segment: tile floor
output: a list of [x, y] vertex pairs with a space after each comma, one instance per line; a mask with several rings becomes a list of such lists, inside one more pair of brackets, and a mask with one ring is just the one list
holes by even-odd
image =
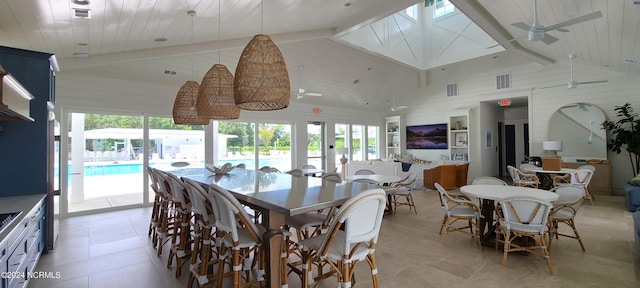
[[[624, 197], [596, 197], [596, 206], [584, 205], [577, 219], [577, 225], [586, 247], [586, 252], [581, 251], [576, 240], [565, 238], [555, 241], [551, 250], [551, 258], [555, 275], [549, 275], [544, 260], [536, 256], [510, 254], [507, 268], [501, 265], [502, 254], [489, 247], [479, 248], [471, 238], [461, 233], [448, 234], [446, 245], [441, 244], [438, 232], [443, 214], [436, 191], [415, 191], [414, 197], [419, 210], [417, 216], [404, 207], [394, 216], [385, 216], [376, 252], [378, 261], [381, 287], [629, 287], [640, 287], [640, 264], [635, 252], [631, 213], [624, 209]], [[176, 280], [171, 269], [166, 268], [167, 251], [158, 259], [147, 235], [150, 208], [143, 208], [63, 219], [60, 224], [60, 237], [55, 251], [42, 256], [36, 270], [48, 272], [60, 272], [61, 279], [34, 279], [28, 287], [138, 287], [186, 287], [186, 266], [182, 277]], [[357, 287], [372, 287], [366, 263], [361, 263], [356, 270]], [[334, 277], [323, 281], [321, 287], [335, 287], [336, 283]], [[301, 282], [292, 276], [289, 287], [299, 287]]]

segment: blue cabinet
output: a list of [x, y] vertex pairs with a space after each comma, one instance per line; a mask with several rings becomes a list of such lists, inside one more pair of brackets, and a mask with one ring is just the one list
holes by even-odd
[[29, 102], [30, 115], [34, 122], [11, 120], [2, 121], [3, 130], [0, 134], [0, 183], [3, 183], [3, 187], [0, 191], [0, 197], [34, 194], [48, 194], [49, 176], [47, 144], [52, 136], [49, 132], [49, 102], [55, 99], [55, 80], [52, 65], [55, 61], [54, 55], [47, 53], [32, 51], [0, 46], [0, 65], [25, 87], [35, 98]]
[[19, 288], [27, 287], [30, 279], [36, 267], [45, 246], [44, 232], [45, 218], [45, 199], [43, 195], [31, 195], [29, 196], [24, 196], [4, 198], [0, 198], [0, 203], [5, 204], [5, 210], [9, 206], [16, 211], [23, 211], [22, 215], [15, 219], [13, 223], [2, 232], [2, 238], [0, 238], [0, 277], [0, 287]]

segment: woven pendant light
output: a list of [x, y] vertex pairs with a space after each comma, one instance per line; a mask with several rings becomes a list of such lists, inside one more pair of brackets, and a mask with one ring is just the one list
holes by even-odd
[[[174, 101], [173, 112], [173, 117], [175, 125], [209, 125], [209, 117], [199, 116], [196, 109], [196, 105], [198, 93], [200, 86], [196, 81], [188, 80], [181, 87], [178, 92]], [[193, 41], [193, 29], [194, 25], [193, 20], [196, 12], [190, 9], [187, 13], [191, 19], [191, 41]], [[192, 72], [191, 79], [193, 79], [193, 57], [192, 60]]]
[[241, 55], [235, 72], [234, 91], [235, 103], [240, 109], [258, 111], [267, 111], [283, 109], [288, 107], [290, 98], [290, 85], [288, 71], [283, 57], [279, 49], [267, 35], [259, 34], [254, 36], [244, 49]]
[[238, 119], [240, 114], [240, 109], [236, 106], [234, 98], [234, 77], [224, 64], [215, 64], [205, 75], [202, 80], [198, 93], [196, 107], [198, 115], [214, 119]]
[[186, 81], [184, 85], [179, 90], [175, 99], [173, 109], [173, 117], [175, 125], [209, 125], [209, 117], [203, 117], [198, 115], [196, 109], [196, 103], [199, 85], [196, 81]]

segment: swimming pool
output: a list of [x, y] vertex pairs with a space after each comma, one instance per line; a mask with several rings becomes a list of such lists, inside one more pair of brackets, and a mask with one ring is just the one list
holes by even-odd
[[[143, 163], [112, 163], [108, 164], [102, 163], [99, 164], [98, 163], [85, 163], [84, 170], [84, 176], [94, 176], [117, 175], [142, 173], [144, 169]], [[260, 159], [259, 166], [264, 166], [266, 165], [275, 167], [282, 171], [287, 171], [291, 169], [290, 159], [282, 158], [274, 158], [272, 159]], [[247, 168], [252, 169], [255, 167], [255, 159], [230, 159], [219, 161], [219, 165], [226, 163], [232, 163], [234, 166], [241, 163], [245, 164]], [[164, 162], [162, 163], [150, 163], [150, 166], [158, 168], [166, 167], [169, 163]], [[204, 164], [203, 160], [198, 162], [191, 162], [191, 165], [198, 167], [199, 166], [203, 168]], [[70, 164], [68, 167], [68, 175], [72, 175], [72, 168]]]

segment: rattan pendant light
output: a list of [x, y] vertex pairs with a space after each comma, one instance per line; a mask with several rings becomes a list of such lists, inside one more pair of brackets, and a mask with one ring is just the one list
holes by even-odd
[[235, 103], [240, 109], [258, 111], [267, 111], [283, 109], [288, 107], [290, 98], [290, 83], [287, 68], [281, 52], [268, 35], [259, 34], [254, 36], [244, 49], [240, 57], [235, 73], [234, 89]]
[[196, 110], [196, 103], [198, 91], [200, 87], [196, 81], [186, 81], [179, 90], [175, 99], [173, 109], [173, 117], [175, 125], [205, 125], [209, 124], [209, 118], [205, 117], [199, 116]]
[[[218, 120], [233, 119], [238, 119], [240, 114], [240, 109], [236, 106], [234, 98], [234, 77], [225, 65], [219, 64], [214, 64], [204, 76], [201, 83], [197, 98], [197, 103], [196, 107], [198, 115]], [[221, 7], [220, 1], [218, 1], [219, 5], [218, 32], [218, 39], [219, 41], [221, 31], [220, 27]], [[218, 63], [220, 63], [220, 50], [218, 50]]]
[[[176, 96], [173, 107], [173, 117], [175, 125], [205, 125], [209, 124], [209, 118], [198, 115], [196, 108], [197, 97], [200, 86], [196, 81], [190, 80], [185, 82], [179, 90]], [[196, 12], [191, 10], [187, 12], [190, 17], [191, 15], [191, 38], [193, 38], [193, 18]], [[193, 66], [192, 68], [192, 79], [193, 77]], [[193, 58], [192, 60], [192, 67], [193, 65]]]

